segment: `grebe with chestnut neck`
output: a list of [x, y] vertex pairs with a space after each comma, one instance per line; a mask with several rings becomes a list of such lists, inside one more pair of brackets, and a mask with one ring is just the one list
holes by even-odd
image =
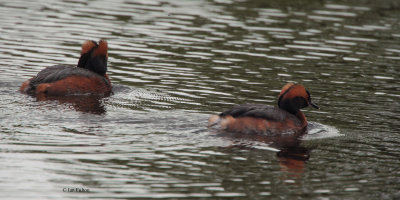
[[214, 115], [209, 118], [208, 127], [220, 131], [224, 131], [237, 133], [250, 134], [275, 135], [283, 134], [300, 133], [306, 130], [308, 122], [304, 114], [300, 109], [310, 106], [317, 109], [320, 108], [311, 101], [310, 94], [303, 85], [292, 83], [288, 83], [281, 90], [278, 101], [278, 107], [259, 104], [247, 104], [234, 106], [230, 109], [225, 111], [218, 115]]
[[77, 64], [76, 67], [72, 65], [57, 65], [45, 68], [34, 77], [26, 81], [21, 85], [20, 90], [23, 93], [34, 95], [44, 95], [57, 96], [68, 95], [87, 94], [108, 95], [112, 92], [111, 82], [107, 74], [108, 46], [107, 42], [105, 40], [101, 40], [98, 42], [88, 40], [82, 44], [81, 55]]

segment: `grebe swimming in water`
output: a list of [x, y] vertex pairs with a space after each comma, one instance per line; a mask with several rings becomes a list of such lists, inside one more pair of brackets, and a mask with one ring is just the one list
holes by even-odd
[[106, 95], [110, 94], [112, 89], [110, 80], [107, 74], [108, 46], [107, 42], [104, 40], [100, 40], [99, 43], [92, 41], [87, 41], [83, 43], [80, 58], [76, 67], [69, 65], [57, 65], [45, 68], [34, 77], [26, 81], [21, 85], [20, 90], [21, 92], [34, 95], [50, 95], [55, 96], [81, 94], [97, 94]]
[[249, 134], [258, 134], [269, 135], [286, 134], [304, 132], [307, 127], [307, 120], [304, 114], [299, 110], [310, 105], [318, 110], [320, 108], [311, 102], [310, 94], [303, 85], [291, 83], [287, 83], [281, 90], [278, 101], [278, 107], [274, 107], [266, 105], [254, 104], [250, 104], [238, 105], [218, 115], [214, 115], [209, 118], [208, 127], [222, 131]]

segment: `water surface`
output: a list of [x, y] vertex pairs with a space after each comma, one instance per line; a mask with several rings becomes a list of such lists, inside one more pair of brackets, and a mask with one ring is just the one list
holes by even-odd
[[[229, 0], [201, 1], [27, 1], [13, 1], [0, 2], [0, 131], [0, 195], [2, 199], [28, 198], [33, 199], [139, 199], [146, 198], [219, 199], [228, 198], [251, 199], [400, 199], [400, 130], [399, 126], [400, 94], [400, 29], [399, 20], [400, 6], [397, 1], [271, 1], [233, 1]], [[310, 132], [289, 149], [275, 144], [213, 134], [206, 129], [208, 117], [236, 104], [255, 103], [275, 105], [281, 86], [292, 81], [304, 84], [322, 110], [304, 109], [310, 124]], [[19, 84], [49, 65], [77, 63], [82, 42], [88, 39], [97, 40], [101, 38], [109, 42], [109, 75], [114, 85], [114, 95], [105, 98], [78, 97], [39, 99], [18, 93]], [[90, 189], [88, 193], [64, 192], [69, 188]]]

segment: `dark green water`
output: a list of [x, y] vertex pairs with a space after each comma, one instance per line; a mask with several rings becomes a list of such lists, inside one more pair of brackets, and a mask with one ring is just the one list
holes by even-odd
[[[400, 4], [397, 0], [389, 1], [248, 1], [242, 0], [182, 1], [15, 1], [0, 1], [0, 163], [0, 199], [140, 199], [146, 198], [185, 199], [400, 199], [400, 194], [400, 80]], [[208, 117], [236, 104], [257, 103], [275, 105], [281, 86], [292, 81], [304, 84], [310, 92], [314, 102], [321, 106], [320, 110], [304, 109], [312, 129], [291, 152], [282, 151], [274, 144], [217, 136], [206, 129]], [[53, 98], [45, 101], [21, 94], [17, 91], [21, 83], [47, 66], [77, 63], [82, 42], [89, 39], [95, 40], [106, 39], [109, 44], [109, 75], [114, 85], [114, 95], [102, 99], [87, 97]], [[70, 188], [88, 188], [88, 193], [66, 192]], [[290, 156], [295, 151], [300, 157]]]

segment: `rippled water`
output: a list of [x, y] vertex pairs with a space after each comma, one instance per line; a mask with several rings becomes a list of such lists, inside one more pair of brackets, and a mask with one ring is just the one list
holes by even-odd
[[[399, 121], [400, 101], [400, 5], [398, 1], [308, 1], [219, 0], [209, 1], [10, 1], [0, 1], [0, 97], [1, 101], [0, 186], [0, 198], [67, 199], [194, 198], [293, 199], [400, 199], [400, 126]], [[258, 141], [244, 138], [226, 137], [209, 132], [206, 127], [208, 115], [223, 111], [234, 104], [251, 103], [276, 104], [280, 88], [288, 81], [300, 82], [306, 86], [321, 110], [304, 109], [310, 123], [310, 132], [290, 148], [284, 148], [269, 139]], [[81, 44], [85, 39], [108, 39], [109, 47], [109, 74], [114, 85], [114, 95], [107, 98], [81, 97], [38, 99], [21, 94], [17, 90], [21, 83], [45, 67], [57, 64], [77, 64]], [[64, 191], [76, 188], [83, 188], [91, 191], [84, 193]]]

